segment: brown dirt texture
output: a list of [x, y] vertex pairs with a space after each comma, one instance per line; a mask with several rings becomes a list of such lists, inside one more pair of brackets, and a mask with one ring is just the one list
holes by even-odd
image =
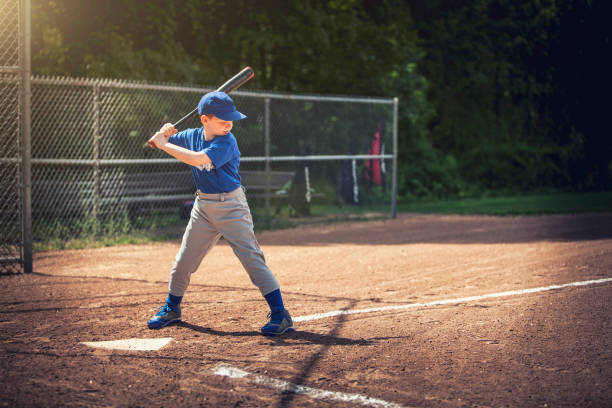
[[[0, 406], [129, 407], [195, 406], [294, 407], [412, 406], [425, 407], [541, 407], [612, 406], [612, 213], [594, 214], [515, 217], [459, 216], [401, 214], [397, 219], [332, 224], [258, 233], [258, 238], [269, 265], [281, 284], [286, 305], [295, 318], [335, 311], [356, 312], [296, 322], [296, 332], [278, 337], [263, 337], [257, 330], [266, 322], [267, 305], [228, 246], [223, 240], [212, 250], [195, 273], [182, 305], [183, 323], [155, 331], [147, 329], [146, 322], [166, 298], [168, 274], [181, 242], [35, 253], [33, 274], [1, 277]], [[134, 339], [173, 338], [167, 345], [156, 351], [114, 350], [90, 347], [82, 342]], [[239, 375], [220, 375], [220, 368], [232, 366]], [[548, 287], [592, 280], [599, 281], [581, 286]], [[507, 295], [503, 292], [536, 288], [549, 289]], [[461, 298], [491, 294], [498, 295], [474, 299]], [[389, 307], [375, 312], [364, 309]]]

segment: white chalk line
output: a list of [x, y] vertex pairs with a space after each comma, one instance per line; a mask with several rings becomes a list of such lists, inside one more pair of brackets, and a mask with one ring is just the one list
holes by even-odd
[[268, 388], [276, 389], [283, 392], [304, 395], [314, 399], [322, 399], [355, 403], [370, 407], [391, 408], [401, 408], [402, 406], [395, 403], [358, 394], [346, 393], [331, 391], [301, 385], [248, 372], [224, 363], [220, 363], [214, 367], [213, 373], [217, 375], [233, 378], [246, 379], [254, 383], [262, 385]]
[[548, 291], [572, 287], [586, 286], [604, 283], [612, 282], [612, 278], [574, 282], [563, 284], [527, 289], [508, 291], [482, 295], [434, 301], [430, 302], [379, 307], [363, 309], [347, 310], [339, 310], [323, 313], [294, 317], [293, 322], [301, 322], [317, 320], [341, 315], [345, 315], [377, 312], [429, 307], [444, 305], [470, 302], [488, 299], [505, 297], [535, 293]]

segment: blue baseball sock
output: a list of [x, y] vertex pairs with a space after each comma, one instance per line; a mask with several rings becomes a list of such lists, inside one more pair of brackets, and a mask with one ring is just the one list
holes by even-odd
[[174, 309], [179, 309], [179, 307], [183, 297], [181, 296], [175, 296], [169, 293], [168, 296], [168, 298], [166, 302], [168, 305]]
[[285, 310], [281, 294], [280, 289], [278, 289], [271, 292], [264, 296], [272, 312], [279, 312]]

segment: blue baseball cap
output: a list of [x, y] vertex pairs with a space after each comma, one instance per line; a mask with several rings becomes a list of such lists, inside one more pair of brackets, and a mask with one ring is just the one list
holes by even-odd
[[229, 121], [240, 120], [248, 117], [236, 110], [233, 100], [224, 92], [215, 91], [205, 94], [201, 99], [198, 105], [199, 116], [211, 114], [223, 120]]

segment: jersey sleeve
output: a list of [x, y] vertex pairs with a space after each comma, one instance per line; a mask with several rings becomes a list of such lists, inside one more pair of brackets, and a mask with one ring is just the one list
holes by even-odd
[[233, 157], [236, 147], [235, 141], [232, 137], [226, 136], [216, 137], [208, 147], [204, 151], [206, 155], [210, 158], [214, 166], [217, 168], [221, 167], [229, 161]]
[[191, 141], [191, 135], [192, 129], [188, 129], [177, 133], [173, 135], [168, 139], [169, 143], [188, 149], [190, 149], [189, 142], [190, 139]]

